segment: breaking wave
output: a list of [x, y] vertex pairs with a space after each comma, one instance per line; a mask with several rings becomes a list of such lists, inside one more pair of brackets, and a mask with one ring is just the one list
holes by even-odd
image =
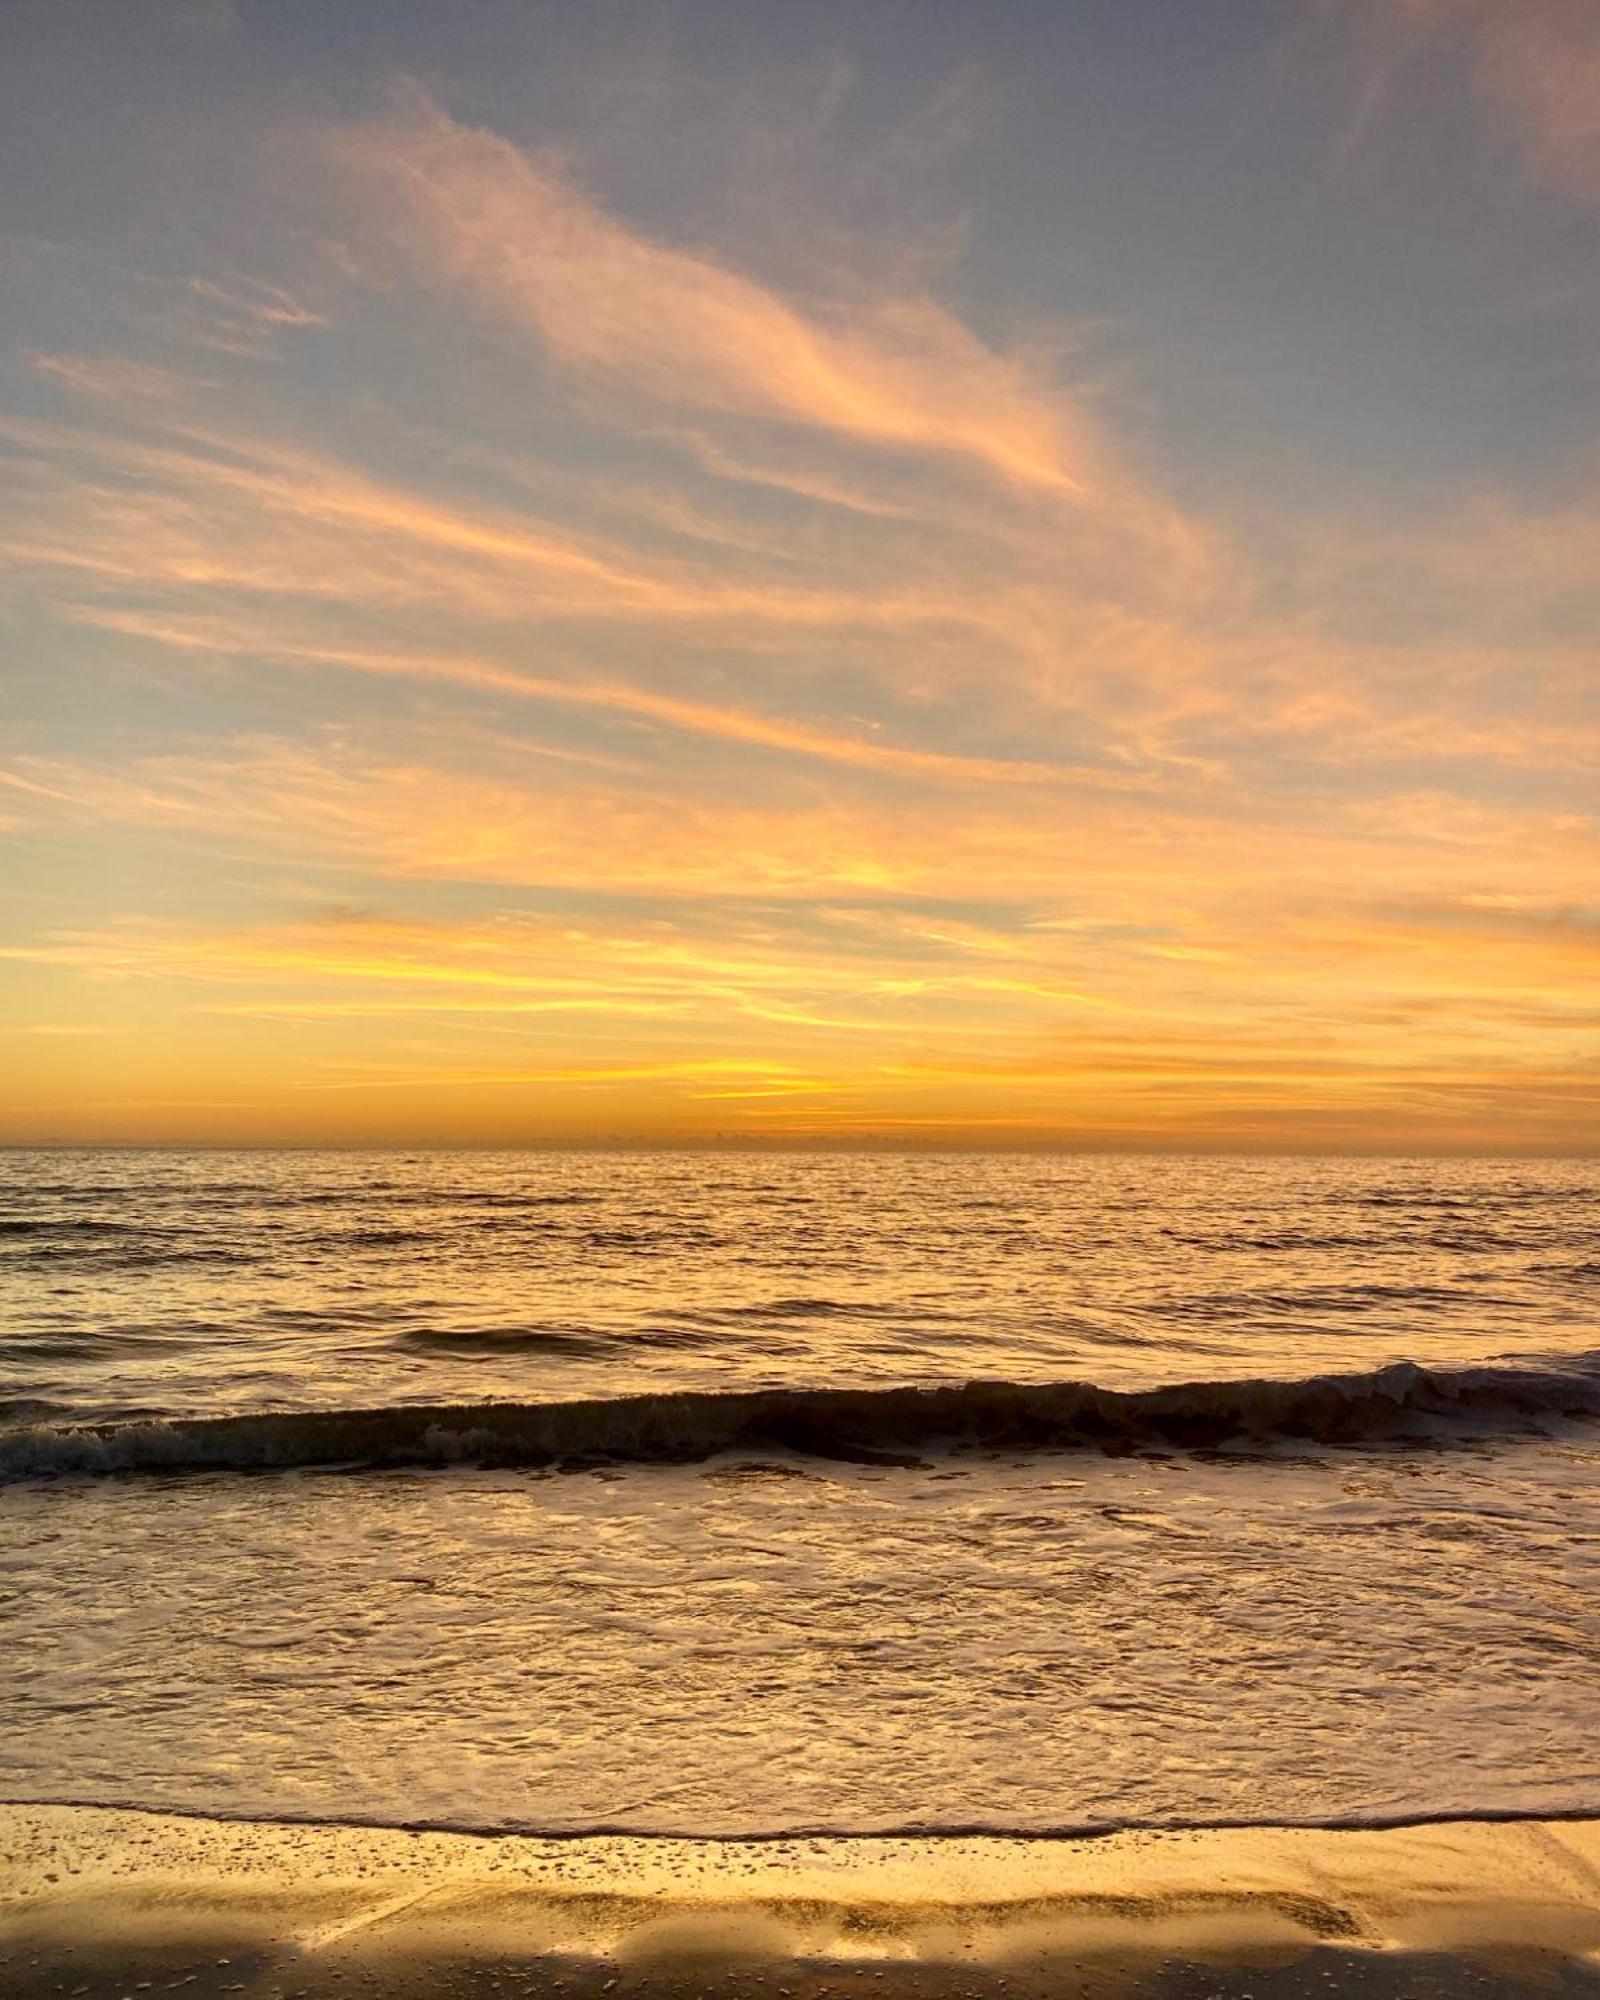
[[1515, 1435], [1600, 1415], [1600, 1351], [1548, 1361], [1430, 1369], [1405, 1361], [1362, 1373], [1289, 1380], [1200, 1381], [1144, 1390], [1120, 1390], [1080, 1381], [1028, 1384], [984, 1380], [923, 1387], [780, 1389], [640, 1395], [600, 1400], [345, 1409], [79, 1425], [33, 1424], [0, 1434], [0, 1481], [75, 1474], [225, 1471], [351, 1466], [520, 1465], [534, 1467], [690, 1463], [730, 1451], [783, 1451], [860, 1465], [914, 1465], [929, 1451], [1200, 1450], [1296, 1443], [1337, 1446]]

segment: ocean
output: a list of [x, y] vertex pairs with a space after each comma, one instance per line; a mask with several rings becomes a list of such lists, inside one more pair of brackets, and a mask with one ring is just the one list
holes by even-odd
[[0, 1797], [268, 1817], [523, 1831], [778, 1835], [956, 1829], [1004, 1833], [1231, 1823], [1339, 1824], [1600, 1810], [1600, 1167], [1593, 1163], [848, 1154], [48, 1151], [0, 1158]]

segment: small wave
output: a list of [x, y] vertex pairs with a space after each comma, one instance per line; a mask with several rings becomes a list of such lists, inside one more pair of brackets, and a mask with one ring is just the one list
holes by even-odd
[[6, 1196], [34, 1201], [45, 1198], [84, 1201], [109, 1197], [121, 1199], [130, 1194], [129, 1184], [124, 1182], [96, 1183], [69, 1181], [40, 1181], [25, 1175], [15, 1179], [5, 1178], [0, 1184]]
[[109, 1356], [187, 1352], [193, 1343], [179, 1332], [132, 1327], [90, 1330], [78, 1328], [42, 1329], [0, 1332], [0, 1356], [37, 1360], [41, 1358], [102, 1362]]
[[65, 1217], [0, 1217], [0, 1238], [28, 1239], [41, 1237], [120, 1236], [134, 1232], [137, 1226], [110, 1219]]
[[398, 1336], [400, 1343], [427, 1351], [452, 1350], [491, 1352], [514, 1351], [547, 1351], [572, 1354], [599, 1354], [611, 1345], [601, 1333], [582, 1329], [535, 1326], [486, 1326], [482, 1327], [415, 1328]]
[[1207, 1250], [1319, 1251], [1333, 1249], [1373, 1250], [1390, 1247], [1394, 1237], [1382, 1233], [1328, 1232], [1290, 1228], [1252, 1232], [1195, 1231], [1162, 1226], [1157, 1233], [1183, 1247]]
[[70, 1405], [44, 1398], [25, 1395], [0, 1397], [0, 1425], [15, 1424], [38, 1425], [54, 1417], [70, 1415]]
[[515, 1191], [451, 1187], [438, 1189], [425, 1189], [398, 1195], [397, 1204], [444, 1208], [455, 1206], [514, 1210], [591, 1205], [597, 1197], [587, 1190]]
[[1451, 1193], [1429, 1186], [1390, 1185], [1350, 1195], [1342, 1190], [1325, 1198], [1328, 1205], [1433, 1211], [1480, 1212], [1530, 1205], [1545, 1208], [1560, 1203], [1592, 1205], [1598, 1193], [1594, 1182], [1586, 1178], [1565, 1187], [1545, 1182], [1486, 1186], [1472, 1192]]
[[373, 1227], [357, 1229], [330, 1241], [330, 1247], [336, 1249], [396, 1248], [437, 1241], [436, 1232], [409, 1228]]
[[[1462, 1304], [1465, 1295], [1458, 1284], [1372, 1282], [1281, 1289], [1259, 1288], [1207, 1293], [1197, 1292], [1173, 1299], [1152, 1301], [1146, 1310], [1168, 1318], [1222, 1322], [1236, 1315], [1362, 1314], [1395, 1306], [1445, 1306]], [[1470, 1302], [1477, 1307], [1496, 1302], [1475, 1291]]]
[[1526, 1249], [1529, 1239], [1526, 1227], [1514, 1234], [1478, 1226], [1429, 1226], [1402, 1236], [1391, 1224], [1381, 1230], [1330, 1232], [1289, 1228], [1254, 1232], [1188, 1231], [1164, 1226], [1158, 1233], [1180, 1246], [1213, 1253], [1246, 1251], [1318, 1253], [1329, 1251], [1392, 1254], [1399, 1245], [1409, 1250], [1431, 1248], [1470, 1253], [1513, 1252]]
[[[1480, 1199], [1467, 1195], [1449, 1195], [1421, 1188], [1382, 1188], [1351, 1196], [1341, 1194], [1329, 1198], [1332, 1205], [1345, 1206], [1412, 1209], [1421, 1212], [1470, 1212], [1481, 1205]], [[1494, 1202], [1501, 1202], [1512, 1198], [1507, 1192], [1497, 1190], [1489, 1199]]]
[[1550, 1362], [1433, 1369], [1402, 1361], [1374, 1371], [1287, 1381], [1203, 1381], [1145, 1390], [1118, 1390], [1079, 1381], [1034, 1384], [982, 1381], [924, 1387], [779, 1389], [658, 1394], [558, 1403], [497, 1403], [299, 1412], [23, 1429], [0, 1438], [0, 1481], [61, 1474], [362, 1466], [632, 1464], [693, 1463], [727, 1451], [780, 1450], [862, 1465], [911, 1465], [929, 1450], [1044, 1452], [1088, 1447], [1121, 1453], [1156, 1446], [1192, 1450], [1295, 1441], [1329, 1446], [1535, 1432], [1560, 1420], [1600, 1417], [1600, 1352]]
[[757, 1297], [726, 1306], [702, 1308], [688, 1316], [701, 1326], [716, 1328], [759, 1326], [780, 1328], [797, 1321], [839, 1321], [862, 1323], [879, 1320], [894, 1324], [912, 1320], [921, 1328], [959, 1316], [919, 1295], [884, 1301], [816, 1295], [785, 1295], [771, 1298]]
[[90, 1273], [100, 1275], [140, 1274], [163, 1269], [197, 1267], [234, 1270], [256, 1268], [268, 1261], [265, 1254], [222, 1246], [179, 1247], [141, 1246], [132, 1248], [118, 1243], [61, 1247], [44, 1242], [5, 1252], [6, 1268], [22, 1270], [39, 1269], [61, 1274]]

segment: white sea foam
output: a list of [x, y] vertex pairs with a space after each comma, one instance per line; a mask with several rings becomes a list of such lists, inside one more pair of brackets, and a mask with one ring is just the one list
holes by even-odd
[[723, 1833], [942, 1827], [1042, 1830], [1217, 1820], [1344, 1820], [1600, 1808], [1593, 1726], [1600, 1643], [1600, 1454], [1567, 1439], [1455, 1450], [1336, 1450], [1256, 1459], [1076, 1456], [951, 1460], [921, 1470], [738, 1460], [572, 1476], [472, 1470], [19, 1484], [0, 1494], [9, 1671], [0, 1722], [0, 1794], [463, 1826]]

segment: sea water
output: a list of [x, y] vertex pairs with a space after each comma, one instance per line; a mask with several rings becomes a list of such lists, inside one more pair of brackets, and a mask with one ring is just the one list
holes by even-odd
[[999, 1830], [1600, 1810], [1600, 1173], [1592, 1163], [1215, 1160], [836, 1154], [38, 1152], [0, 1160], [0, 1796], [403, 1823], [717, 1833], [958, 1827]]

